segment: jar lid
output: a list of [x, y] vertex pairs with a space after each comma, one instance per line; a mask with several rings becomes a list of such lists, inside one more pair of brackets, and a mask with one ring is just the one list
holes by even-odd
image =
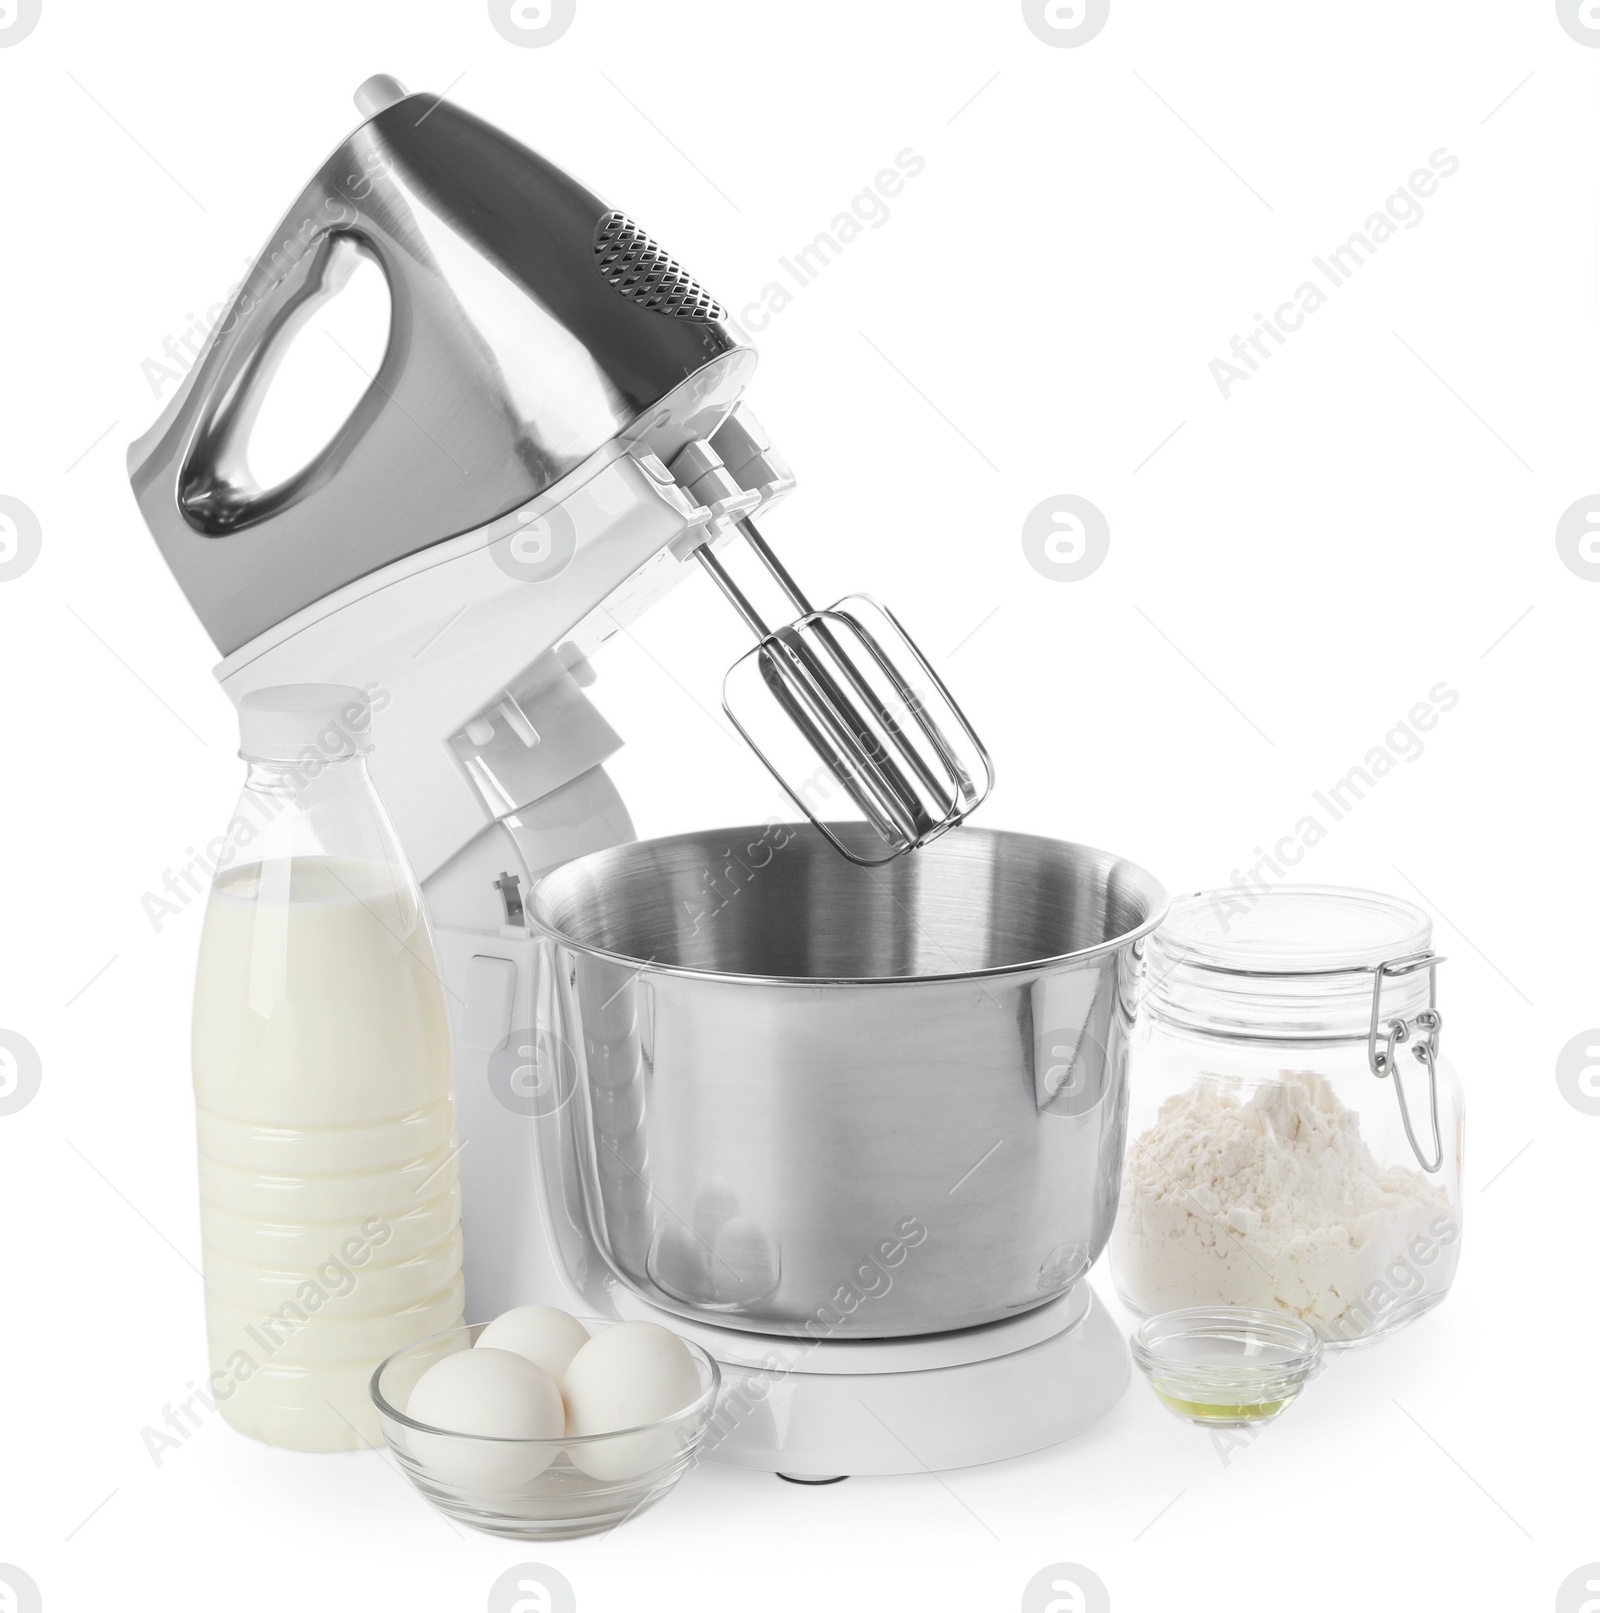
[[[1231, 888], [1198, 893], [1175, 900], [1151, 945], [1149, 992], [1154, 1011], [1194, 1028], [1238, 1035], [1311, 1039], [1365, 1036], [1370, 1021], [1376, 968], [1385, 963], [1429, 951], [1432, 929], [1430, 917], [1414, 904], [1380, 892], [1331, 886], [1287, 885], [1260, 892]], [[1432, 983], [1428, 969], [1383, 981], [1383, 1018], [1426, 1007]]]
[[1275, 974], [1299, 974], [1370, 968], [1388, 960], [1427, 949], [1431, 935], [1431, 919], [1416, 905], [1375, 891], [1327, 886], [1295, 885], [1278, 887], [1264, 893], [1231, 889], [1197, 893], [1174, 901], [1157, 937], [1157, 947], [1175, 957], [1220, 968]]

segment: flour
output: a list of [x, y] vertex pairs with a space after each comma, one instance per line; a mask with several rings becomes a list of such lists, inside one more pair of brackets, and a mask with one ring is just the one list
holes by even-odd
[[1215, 1304], [1282, 1310], [1301, 1317], [1327, 1333], [1349, 1337], [1374, 1330], [1386, 1309], [1447, 1285], [1458, 1251], [1459, 1232], [1445, 1193], [1414, 1169], [1380, 1165], [1363, 1139], [1357, 1113], [1340, 1102], [1328, 1080], [1315, 1073], [1287, 1072], [1265, 1086], [1211, 1075], [1162, 1103], [1156, 1121], [1130, 1151], [1112, 1244], [1119, 1283], [1136, 1308], [1151, 1313], [1183, 1306]]

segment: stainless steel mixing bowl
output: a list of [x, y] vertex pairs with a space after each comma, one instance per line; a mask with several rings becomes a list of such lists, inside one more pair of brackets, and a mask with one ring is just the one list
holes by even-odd
[[576, 1069], [574, 1137], [590, 1231], [614, 1271], [639, 1294], [670, 1311], [727, 1326], [827, 1337], [892, 1337], [958, 1329], [1021, 1313], [1065, 1292], [1105, 1245], [1117, 1205], [1126, 1113], [1126, 1054], [1147, 937], [1164, 916], [1166, 894], [1147, 872], [1106, 852], [1034, 836], [961, 827], [913, 855], [871, 870], [851, 865], [808, 827], [776, 823], [625, 845], [563, 865], [538, 884], [531, 909], [548, 954], [557, 1028]]

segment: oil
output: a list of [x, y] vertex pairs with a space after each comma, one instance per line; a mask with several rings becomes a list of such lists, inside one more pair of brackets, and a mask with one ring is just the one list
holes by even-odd
[[1199, 1424], [1218, 1426], [1237, 1426], [1265, 1421], [1277, 1416], [1292, 1402], [1293, 1396], [1267, 1400], [1231, 1402], [1193, 1400], [1181, 1395], [1174, 1395], [1158, 1387], [1154, 1390], [1161, 1402], [1178, 1415]]

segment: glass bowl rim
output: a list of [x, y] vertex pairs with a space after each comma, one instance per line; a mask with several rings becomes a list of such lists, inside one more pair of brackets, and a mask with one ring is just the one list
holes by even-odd
[[[471, 1348], [476, 1346], [476, 1338], [491, 1324], [475, 1323], [442, 1330], [412, 1341], [387, 1355], [374, 1370], [369, 1383], [369, 1395], [382, 1418], [399, 1424], [410, 1430], [434, 1436], [508, 1446], [561, 1449], [598, 1443], [631, 1435], [666, 1430], [698, 1419], [713, 1407], [721, 1385], [721, 1371], [717, 1361], [702, 1346], [678, 1333], [673, 1334], [690, 1352], [697, 1365], [709, 1373], [709, 1383], [691, 1404], [662, 1418], [629, 1427], [590, 1434], [535, 1437], [485, 1435], [438, 1427], [417, 1421], [391, 1405], [380, 1388], [381, 1375], [403, 1357], [428, 1345], [458, 1335], [472, 1335]], [[586, 1330], [597, 1324], [603, 1331], [630, 1319], [613, 1317], [573, 1316]]]
[[[1262, 1365], [1263, 1374], [1305, 1378], [1315, 1371], [1323, 1354], [1323, 1340], [1310, 1323], [1286, 1313], [1247, 1307], [1199, 1306], [1171, 1309], [1144, 1319], [1129, 1341], [1134, 1359], [1147, 1374], [1155, 1368], [1175, 1376], [1194, 1371], [1202, 1365], [1168, 1355], [1166, 1347], [1175, 1342], [1205, 1337], [1227, 1329], [1293, 1350], [1291, 1357]], [[1214, 1363], [1203, 1370], [1218, 1370]]]

